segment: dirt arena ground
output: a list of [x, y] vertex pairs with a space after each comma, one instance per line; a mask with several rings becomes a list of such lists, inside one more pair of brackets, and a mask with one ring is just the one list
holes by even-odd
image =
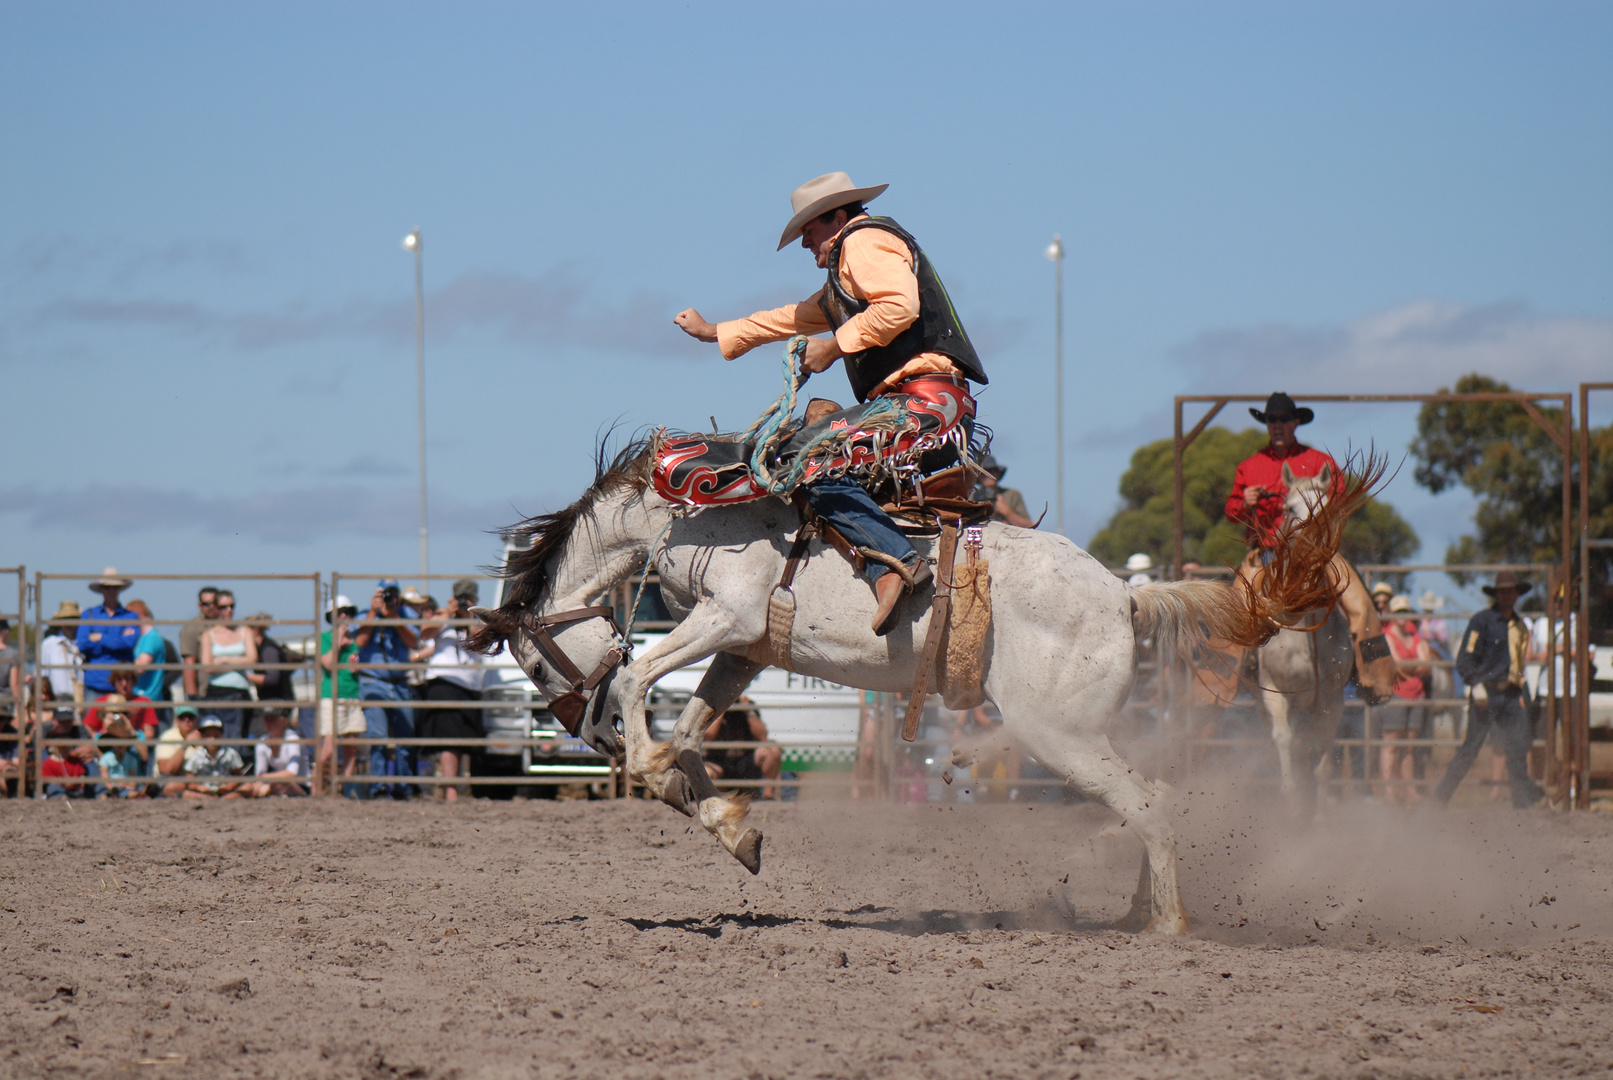
[[0, 1075], [8, 1077], [993, 1077], [1433, 1077], [1609, 1075], [1613, 1054], [1613, 814], [1514, 814], [1495, 805], [1436, 816], [1353, 805], [1307, 833], [1270, 828], [1255, 811], [1228, 812], [1225, 795], [1184, 794], [1183, 879], [1198, 934], [1187, 941], [1134, 938], [1105, 927], [1124, 911], [1138, 865], [1132, 838], [1091, 807], [758, 804], [752, 816], [768, 834], [763, 873], [754, 879], [671, 810], [644, 802], [392, 804], [278, 800], [254, 805], [0, 803], [4, 890], [0, 937]]

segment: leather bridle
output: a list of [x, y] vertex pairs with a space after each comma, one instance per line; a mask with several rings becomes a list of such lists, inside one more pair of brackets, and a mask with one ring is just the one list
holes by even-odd
[[[594, 693], [603, 683], [607, 685], [616, 668], [621, 665], [631, 649], [631, 643], [625, 640], [616, 622], [614, 609], [609, 606], [591, 606], [540, 616], [526, 613], [521, 621], [540, 651], [562, 678], [571, 684], [571, 690], [549, 701], [548, 709], [572, 737], [577, 736], [592, 694], [597, 712], [603, 703], [604, 693]], [[596, 617], [607, 619], [616, 642], [606, 653], [591, 673], [585, 676], [550, 634], [549, 627], [564, 625]]]

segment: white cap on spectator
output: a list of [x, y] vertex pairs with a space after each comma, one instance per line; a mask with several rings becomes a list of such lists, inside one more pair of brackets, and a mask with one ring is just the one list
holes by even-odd
[[356, 613], [356, 607], [350, 599], [344, 595], [337, 595], [328, 608], [326, 616], [328, 622], [332, 621], [336, 613], [345, 608], [353, 609]]

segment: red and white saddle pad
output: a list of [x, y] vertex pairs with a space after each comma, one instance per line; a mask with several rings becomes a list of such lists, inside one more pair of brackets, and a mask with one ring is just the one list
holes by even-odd
[[[857, 426], [873, 402], [838, 411], [792, 434], [780, 450], [778, 468], [782, 468], [824, 432], [846, 430], [848, 435], [831, 443], [828, 451], [806, 463], [802, 484], [824, 476], [872, 476], [915, 467], [921, 473], [932, 471], [930, 456], [950, 449], [960, 454], [968, 445], [977, 405], [962, 381], [945, 376], [921, 376], [902, 383], [894, 392], [874, 401], [895, 397], [900, 407], [894, 428], [885, 422], [866, 430]], [[753, 448], [738, 434], [670, 436], [663, 441], [654, 464], [652, 481], [656, 492], [669, 501], [688, 506], [725, 505], [753, 500], [769, 494], [756, 480], [748, 462]], [[936, 469], [956, 464], [956, 455], [941, 454]]]

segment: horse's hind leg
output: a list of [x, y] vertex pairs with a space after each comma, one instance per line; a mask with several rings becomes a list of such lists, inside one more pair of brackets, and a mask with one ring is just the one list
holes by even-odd
[[1163, 785], [1147, 780], [1126, 764], [1102, 734], [1076, 735], [1056, 739], [1053, 745], [1034, 748], [1039, 761], [1059, 774], [1084, 794], [1101, 801], [1134, 829], [1146, 848], [1145, 881], [1140, 881], [1134, 903], [1141, 905], [1147, 892], [1145, 917], [1137, 920], [1145, 932], [1184, 934], [1190, 931], [1190, 922], [1180, 897], [1174, 830], [1169, 819], [1169, 795]]

